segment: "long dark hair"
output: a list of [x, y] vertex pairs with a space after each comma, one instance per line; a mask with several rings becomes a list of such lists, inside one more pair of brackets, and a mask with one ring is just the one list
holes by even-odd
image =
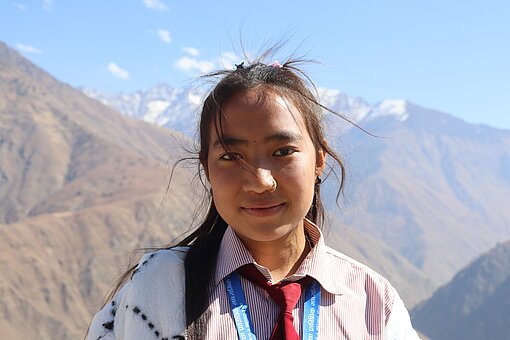
[[[216, 84], [205, 99], [200, 116], [198, 162], [198, 176], [207, 189], [207, 182], [204, 177], [207, 173], [207, 164], [211, 126], [214, 126], [220, 141], [226, 149], [222, 136], [222, 109], [225, 103], [236, 94], [257, 87], [273, 91], [290, 101], [300, 112], [316, 150], [323, 150], [340, 166], [340, 173], [336, 176], [340, 181], [339, 195], [344, 188], [345, 168], [341, 158], [326, 144], [323, 122], [323, 110], [332, 111], [320, 104], [316, 95], [317, 91], [311, 80], [299, 67], [306, 60], [298, 59], [290, 59], [282, 64], [267, 65], [264, 61], [270, 53], [267, 53], [253, 62], [237, 64], [235, 69], [218, 71], [202, 77], [209, 79], [218, 79]], [[185, 261], [185, 304], [188, 338], [195, 339], [204, 338], [208, 317], [206, 312], [209, 303], [210, 287], [216, 267], [217, 257], [221, 241], [228, 225], [219, 214], [209, 193], [209, 208], [203, 221], [197, 228], [181, 241], [174, 245], [161, 249], [168, 249], [179, 246], [189, 246]], [[324, 209], [320, 195], [320, 185], [315, 185], [313, 202], [305, 217], [320, 226], [324, 217]], [[123, 274], [109, 295], [109, 300], [121, 286], [128, 280], [135, 268], [133, 267]], [[342, 119], [350, 120], [340, 115]]]

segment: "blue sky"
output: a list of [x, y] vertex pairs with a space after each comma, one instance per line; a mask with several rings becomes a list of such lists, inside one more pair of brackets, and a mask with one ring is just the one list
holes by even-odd
[[92, 0], [2, 0], [0, 4], [0, 39], [61, 80], [75, 86], [89, 86], [108, 92], [132, 92], [164, 82], [176, 87], [193, 86], [191, 79], [201, 72], [224, 66], [231, 67], [241, 60], [239, 42], [240, 35], [248, 51], [254, 53], [266, 42], [274, 42], [284, 36], [291, 37], [281, 55], [285, 57], [295, 50], [325, 64], [308, 67], [316, 85], [359, 96], [374, 104], [383, 99], [406, 99], [423, 106], [438, 109], [473, 123], [482, 123], [510, 130], [510, 1], [433, 0], [423, 1], [309, 1], [248, 1]]

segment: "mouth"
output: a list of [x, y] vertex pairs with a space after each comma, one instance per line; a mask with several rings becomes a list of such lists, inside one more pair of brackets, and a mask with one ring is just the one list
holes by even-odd
[[257, 206], [241, 207], [242, 211], [249, 215], [257, 217], [266, 217], [274, 215], [278, 213], [282, 210], [283, 210], [286, 205], [286, 203], [283, 203], [279, 204], [272, 204]]

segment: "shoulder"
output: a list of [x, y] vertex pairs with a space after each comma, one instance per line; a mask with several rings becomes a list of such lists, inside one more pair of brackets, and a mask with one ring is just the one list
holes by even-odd
[[[324, 282], [338, 294], [343, 296], [343, 301], [348, 301], [349, 305], [354, 306], [358, 305], [365, 310], [365, 314], [370, 315], [371, 321], [378, 320], [375, 324], [380, 325], [384, 328], [390, 326], [387, 330], [390, 334], [404, 330], [410, 334], [413, 334], [412, 326], [410, 326], [408, 313], [396, 290], [385, 277], [369, 267], [348, 256], [329, 247], [325, 247], [323, 255], [326, 260], [327, 266], [323, 267], [327, 278]], [[402, 323], [407, 320], [406, 327], [396, 327], [394, 326]], [[416, 339], [404, 337], [403, 339]], [[392, 337], [389, 339], [401, 339]], [[394, 321], [389, 324], [389, 320]]]
[[184, 273], [184, 264], [187, 248], [181, 247], [164, 250], [160, 250], [144, 255], [133, 272], [131, 277], [122, 287], [108, 304], [94, 316], [86, 340], [107, 339], [151, 339], [155, 334], [176, 336], [183, 333], [185, 326], [184, 295], [185, 278]]
[[[368, 266], [340, 252], [326, 246], [326, 251], [330, 260], [338, 266], [343, 267], [349, 279], [344, 282], [344, 287], [350, 291], [363, 292], [367, 299], [381, 306], [385, 321], [386, 323], [396, 306], [399, 310], [401, 300], [396, 290], [386, 278]], [[404, 310], [407, 312], [404, 306]]]
[[386, 291], [387, 297], [391, 301], [394, 290], [388, 280], [371, 268], [344, 254], [326, 245], [323, 234], [318, 227], [311, 222], [307, 220], [307, 230], [310, 236], [315, 242], [315, 246], [310, 255], [311, 263], [307, 263], [311, 271], [323, 286], [325, 285], [328, 291], [335, 294], [342, 294], [343, 290], [362, 299], [365, 294], [375, 294], [384, 295]]
[[394, 300], [397, 295], [396, 291], [389, 281], [383, 276], [368, 266], [338, 251], [326, 246], [324, 250], [330, 272], [335, 274], [335, 278], [334, 283], [339, 290], [343, 290], [357, 295], [361, 294], [369, 298], [373, 298], [382, 302], [388, 312], [391, 310]]
[[139, 262], [131, 277], [131, 281], [138, 283], [142, 283], [146, 281], [153, 281], [161, 277], [171, 278], [175, 275], [181, 274], [184, 275], [184, 262], [188, 247], [175, 247], [177, 248], [165, 249], [145, 254]]
[[161, 250], [144, 255], [132, 275], [130, 280], [126, 285], [125, 299], [128, 305], [137, 306], [141, 309], [144, 305], [151, 309], [154, 305], [160, 305], [162, 302], [175, 305], [183, 304], [184, 298], [185, 279], [184, 260], [187, 252], [187, 248], [171, 248], [173, 249]]
[[348, 270], [352, 271], [357, 272], [378, 281], [382, 284], [386, 285], [390, 285], [389, 281], [383, 276], [368, 266], [330, 247], [326, 246], [325, 251], [330, 262], [334, 266], [339, 266]]

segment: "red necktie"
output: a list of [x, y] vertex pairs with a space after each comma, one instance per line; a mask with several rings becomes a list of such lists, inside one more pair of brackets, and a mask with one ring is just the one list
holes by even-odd
[[271, 297], [281, 308], [281, 313], [273, 330], [269, 340], [300, 340], [299, 336], [294, 327], [293, 320], [292, 311], [300, 298], [302, 290], [302, 286], [308, 283], [308, 277], [302, 279], [296, 282], [286, 281], [271, 285], [264, 276], [253, 264], [249, 264], [240, 268], [239, 271], [242, 276], [266, 290]]

